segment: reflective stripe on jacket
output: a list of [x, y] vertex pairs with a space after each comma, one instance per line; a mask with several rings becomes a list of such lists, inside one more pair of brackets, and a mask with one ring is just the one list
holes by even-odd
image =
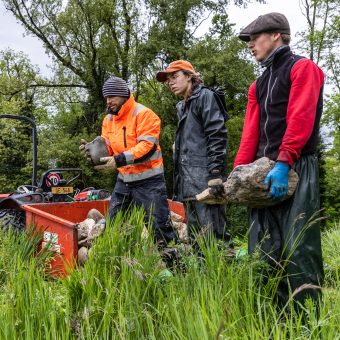
[[132, 96], [124, 103], [117, 115], [107, 115], [103, 121], [102, 128], [102, 137], [106, 139], [112, 155], [124, 160], [123, 167], [118, 164], [119, 177], [125, 182], [132, 182], [148, 178], [163, 173], [163, 162], [161, 150], [159, 145], [160, 123], [159, 117], [150, 109], [136, 102]]

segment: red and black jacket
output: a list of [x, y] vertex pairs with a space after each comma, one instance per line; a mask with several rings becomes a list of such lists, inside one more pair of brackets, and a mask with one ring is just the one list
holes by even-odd
[[315, 154], [317, 149], [319, 126], [323, 103], [322, 95], [323, 91], [324, 74], [320, 68], [310, 60], [293, 54], [288, 46], [279, 51], [275, 56], [273, 62], [249, 89], [247, 109], [240, 147], [233, 166], [250, 163], [257, 159], [264, 156], [276, 161], [281, 161], [291, 165], [302, 155]]

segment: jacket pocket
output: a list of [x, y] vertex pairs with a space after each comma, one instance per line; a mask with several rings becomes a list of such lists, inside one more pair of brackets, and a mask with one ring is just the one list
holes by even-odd
[[206, 156], [192, 155], [182, 155], [181, 154], [180, 159], [181, 164], [191, 167], [194, 167], [207, 168], [207, 158]]
[[181, 175], [181, 191], [184, 199], [187, 198], [194, 198], [196, 194], [200, 193], [202, 191], [207, 188], [208, 177], [207, 158], [204, 156], [189, 156], [185, 155], [180, 157]]

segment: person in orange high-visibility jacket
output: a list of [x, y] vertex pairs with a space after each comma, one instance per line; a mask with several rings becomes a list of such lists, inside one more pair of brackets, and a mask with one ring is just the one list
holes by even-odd
[[160, 126], [160, 118], [150, 109], [136, 102], [129, 90], [127, 84], [123, 79], [116, 77], [110, 77], [103, 85], [103, 94], [107, 104], [107, 114], [102, 123], [102, 136], [105, 140], [111, 157], [105, 157], [100, 160], [106, 163], [94, 167], [99, 170], [104, 169], [118, 170], [118, 176], [114, 190], [111, 196], [109, 211], [111, 219], [115, 218], [118, 211], [127, 209], [133, 202], [136, 206], [145, 208], [146, 219], [152, 218], [153, 231], [155, 239], [159, 245], [164, 245], [177, 240], [176, 234], [172, 226], [167, 198], [161, 149], [159, 144]]

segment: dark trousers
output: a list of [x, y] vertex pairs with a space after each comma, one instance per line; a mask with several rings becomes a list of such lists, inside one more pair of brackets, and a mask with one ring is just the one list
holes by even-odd
[[201, 230], [206, 228], [207, 230], [212, 232], [215, 237], [220, 240], [229, 241], [230, 239], [230, 235], [227, 230], [227, 226], [226, 209], [225, 205], [216, 205], [218, 204], [210, 205], [201, 203], [193, 200], [185, 201], [184, 202], [189, 238], [194, 239], [196, 234]]
[[[287, 278], [281, 281], [278, 288], [278, 302], [283, 305], [287, 302], [289, 289], [293, 292], [304, 284], [310, 284], [316, 287], [321, 287], [324, 278], [321, 246], [320, 225], [317, 214], [320, 208], [319, 193], [319, 182], [317, 158], [313, 155], [303, 156], [295, 163], [294, 168], [299, 176], [299, 182], [294, 195], [285, 201], [269, 208], [257, 209], [249, 209], [249, 222], [250, 228], [248, 244], [250, 254], [258, 247], [262, 256], [275, 268], [284, 268], [283, 273]], [[316, 303], [321, 296], [321, 288], [302, 289], [294, 298], [294, 300], [303, 303], [307, 297], [311, 297]]]
[[111, 196], [109, 211], [110, 218], [114, 219], [116, 215], [119, 211], [126, 211], [133, 203], [138, 207], [143, 207], [145, 211], [145, 219], [147, 223], [152, 217], [152, 227], [155, 238], [157, 242], [163, 242], [167, 243], [173, 240], [177, 240], [176, 234], [171, 223], [170, 212], [167, 200], [165, 181], [163, 175], [158, 175], [147, 179], [125, 184], [121, 179], [118, 178], [113, 192]]

